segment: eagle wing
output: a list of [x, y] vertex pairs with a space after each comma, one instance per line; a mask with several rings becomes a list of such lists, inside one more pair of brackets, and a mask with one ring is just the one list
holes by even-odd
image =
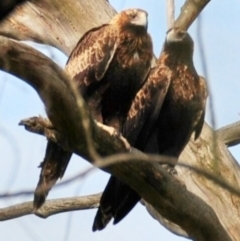
[[[144, 147], [158, 117], [170, 83], [170, 76], [166, 75], [166, 69], [157, 67], [151, 70], [150, 74], [146, 82], [136, 96], [128, 114], [128, 117], [123, 127], [123, 134], [127, 139], [131, 145], [140, 149], [142, 148], [135, 143], [139, 142]], [[115, 224], [122, 220], [131, 210], [141, 198], [133, 189], [122, 182], [115, 177], [111, 176], [100, 201], [100, 207], [95, 218], [93, 226], [93, 231], [100, 230], [105, 227], [112, 217], [114, 217], [114, 224]]]
[[144, 148], [145, 145], [157, 120], [167, 93], [170, 82], [170, 75], [167, 68], [163, 68], [155, 67], [151, 71], [147, 81], [137, 94], [131, 107], [126, 121], [123, 128], [123, 134], [128, 140], [130, 144], [140, 149]]
[[117, 32], [115, 28], [108, 24], [106, 24], [99, 27], [94, 28], [85, 33], [79, 41], [76, 46], [71, 53], [67, 62], [65, 70], [69, 74], [71, 78], [75, 78], [77, 80], [80, 87], [90, 85], [92, 82], [101, 80], [107, 70], [117, 48], [118, 43], [117, 38]]
[[49, 141], [48, 142], [44, 160], [40, 165], [41, 171], [38, 184], [34, 193], [34, 208], [36, 209], [40, 208], [45, 201], [46, 198], [49, 192], [53, 185], [57, 182], [58, 178], [62, 178], [64, 174], [72, 155], [72, 153], [67, 151], [64, 151], [60, 146], [53, 142]]

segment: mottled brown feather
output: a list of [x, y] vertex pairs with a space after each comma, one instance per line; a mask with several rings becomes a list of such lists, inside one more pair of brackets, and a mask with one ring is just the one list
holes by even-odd
[[[103, 90], [104, 94], [101, 93], [97, 99], [96, 92], [89, 98], [86, 99], [91, 111], [94, 110], [94, 118], [100, 119], [97, 117], [101, 115], [103, 123], [114, 127], [120, 131], [125, 120], [133, 99], [134, 99], [135, 95], [146, 79], [150, 70], [152, 62], [152, 45], [150, 36], [146, 34], [144, 28], [135, 26], [129, 23], [129, 17], [124, 11], [120, 17], [116, 17], [109, 23], [118, 28], [117, 32], [118, 32], [117, 48], [108, 69], [105, 74], [102, 81], [106, 81], [110, 84]], [[103, 195], [100, 201], [100, 206], [95, 217], [93, 227], [93, 231], [100, 230], [104, 228], [113, 216], [115, 223], [122, 218], [115, 218], [116, 208], [121, 202], [121, 192], [119, 193], [117, 188], [118, 180], [114, 181], [116, 178], [112, 178], [109, 185], [106, 187], [108, 190], [107, 195]], [[131, 13], [135, 14], [138, 10], [129, 10], [131, 15]], [[101, 110], [101, 114], [97, 113], [96, 110]], [[100, 108], [96, 105], [101, 104]], [[96, 101], [98, 98], [98, 104]]]
[[[88, 31], [80, 40], [71, 54], [66, 66], [66, 72], [77, 81], [80, 91], [89, 106], [91, 112], [95, 119], [120, 130], [121, 124], [124, 120], [130, 107], [130, 102], [134, 97], [137, 91], [141, 86], [150, 70], [153, 55], [151, 38], [143, 28], [135, 26], [129, 25], [129, 16], [124, 11], [114, 17], [110, 23]], [[118, 109], [122, 107], [115, 101], [123, 96], [122, 103], [126, 105], [118, 115]], [[111, 93], [115, 93], [113, 96]], [[110, 106], [108, 103], [112, 103]]]
[[[87, 86], [93, 81], [97, 80], [101, 80], [107, 70], [116, 50], [118, 44], [117, 42], [117, 32], [115, 28], [108, 24], [103, 25], [92, 29], [85, 33], [79, 41], [69, 57], [65, 69], [66, 71], [71, 78], [78, 76], [79, 85], [84, 84]], [[83, 79], [80, 77], [85, 77], [91, 70], [94, 74], [94, 78], [87, 78]]]
[[[123, 123], [125, 120], [132, 101], [145, 80], [150, 70], [153, 55], [151, 38], [147, 32], [147, 12], [137, 9], [130, 9], [117, 14], [109, 23], [92, 29], [87, 32], [83, 35], [70, 55], [65, 68], [68, 75], [76, 82], [80, 93], [87, 103], [93, 117], [97, 120], [113, 127], [120, 131]], [[41, 167], [42, 169], [39, 182], [35, 194], [34, 204], [36, 208], [40, 207], [45, 200], [49, 190], [54, 185], [58, 178], [63, 175], [71, 156], [71, 155], [52, 143], [48, 145], [46, 155]], [[94, 227], [95, 230], [101, 227], [105, 227], [112, 214], [106, 213], [104, 208], [98, 221]]]
[[[146, 142], [151, 131], [153, 126], [157, 119], [166, 95], [167, 93], [171, 78], [171, 72], [163, 63], [163, 58], [161, 58], [159, 62], [157, 67], [153, 68], [150, 73], [148, 79], [142, 88], [140, 89], [135, 98], [128, 113], [128, 116], [123, 128], [123, 134], [128, 140], [130, 144], [135, 145], [137, 139], [143, 140], [140, 135], [147, 137], [145, 138]], [[145, 145], [145, 141], [142, 141], [142, 145]]]
[[54, 185], [59, 178], [62, 178], [72, 155], [72, 153], [70, 152], [64, 151], [60, 146], [55, 143], [49, 141], [47, 145], [44, 161], [40, 164], [41, 171], [36, 189], [34, 193], [34, 208], [36, 209], [40, 208], [53, 185]]
[[[195, 140], [200, 135], [204, 120], [205, 107], [206, 103], [206, 85], [204, 79], [198, 75], [194, 67], [192, 58], [193, 50], [193, 42], [191, 38], [188, 34], [182, 32], [177, 29], [169, 30], [168, 40], [165, 41], [162, 53], [156, 67], [151, 71], [147, 80], [141, 89], [137, 94], [130, 108], [127, 119], [123, 127], [124, 136], [127, 138], [131, 145], [145, 152], [172, 156], [178, 158], [184, 148], [189, 140], [192, 133], [195, 132]], [[133, 189], [112, 176], [102, 196], [111, 196], [114, 201], [112, 207], [114, 207], [114, 224], [118, 222], [126, 216], [141, 198]], [[180, 38], [184, 35], [184, 39]]]

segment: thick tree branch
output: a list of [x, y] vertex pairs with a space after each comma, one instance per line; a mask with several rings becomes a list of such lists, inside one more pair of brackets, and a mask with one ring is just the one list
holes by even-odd
[[225, 126], [221, 128], [216, 131], [219, 138], [224, 142], [226, 146], [230, 147], [236, 145], [240, 143], [240, 121], [239, 121], [232, 124]]
[[204, 8], [210, 1], [211, 0], [186, 0], [186, 1], [182, 8], [181, 7], [181, 12], [179, 16], [176, 20], [174, 25], [182, 28], [183, 29], [187, 30], [194, 21], [198, 16]]
[[[109, 165], [115, 164], [119, 162], [131, 162], [135, 160], [135, 156], [138, 153], [138, 160], [143, 161], [157, 162], [161, 164], [170, 164], [175, 165], [176, 159], [161, 155], [142, 155], [143, 153], [137, 149], [131, 147], [131, 153], [135, 155], [125, 154], [120, 154], [104, 158], [104, 159], [94, 165], [100, 168], [104, 168]], [[26, 130], [27, 130], [33, 133], [39, 134], [45, 136], [49, 140], [54, 142], [60, 145], [61, 141], [62, 143], [61, 134], [56, 131], [50, 123], [50, 127], [46, 126], [45, 122], [49, 125], [50, 121], [46, 118], [38, 117], [30, 117], [32, 118], [27, 118], [21, 121], [20, 120], [20, 124], [24, 126]], [[177, 165], [182, 167], [191, 169], [194, 172], [212, 181], [216, 184], [228, 191], [240, 197], [240, 189], [236, 188], [227, 182], [228, 181], [221, 178], [213, 173], [198, 168], [184, 163], [179, 160]], [[113, 136], [112, 132], [112, 128], [97, 122], [96, 121], [97, 126], [102, 129], [106, 131], [106, 135]], [[126, 140], [121, 136], [115, 136], [117, 141], [123, 141], [127, 147], [128, 144]], [[2, 196], [0, 193], [0, 199]]]
[[[34, 0], [30, 2], [28, 1], [24, 4], [16, 9], [16, 12], [9, 18], [0, 24], [0, 34], [6, 36], [20, 40], [29, 40], [50, 45], [59, 49], [68, 55], [82, 34], [91, 28], [109, 21], [115, 13], [114, 9], [110, 6], [108, 2], [104, 0], [94, 1], [87, 1], [83, 0], [77, 1], [73, 0], [63, 1], [53, 0], [50, 2], [46, 0]], [[211, 0], [187, 0], [182, 8], [181, 12], [175, 23], [175, 25], [187, 30], [189, 27], [203, 9]], [[98, 10], [98, 14], [94, 14], [96, 9]]]
[[[0, 35], [1, 35], [13, 38], [17, 40], [28, 40], [53, 46], [59, 49], [66, 54], [69, 55], [70, 51], [74, 48], [78, 40], [84, 32], [97, 25], [105, 23], [109, 21], [115, 13], [114, 9], [109, 4], [106, 0], [91, 1], [79, 0], [78, 1], [74, 0], [63, 1], [55, 0], [33, 0], [31, 1], [27, 1], [16, 9], [14, 14], [13, 14], [7, 19], [0, 23]], [[94, 11], [98, 9], [98, 14]]]
[[[89, 158], [86, 136], [84, 136], [86, 132], [84, 124], [86, 121], [90, 123], [88, 131], [92, 132], [93, 145], [100, 154], [113, 154], [120, 151], [124, 152], [130, 150], [123, 142], [120, 146], [111, 140], [112, 137], [105, 133], [93, 122], [88, 120], [89, 116], [85, 110], [85, 106], [83, 100], [79, 99], [81, 109], [77, 104], [77, 100], [64, 72], [59, 68], [50, 60], [31, 48], [8, 39], [0, 37], [0, 68], [18, 76], [35, 88], [45, 105], [50, 120], [55, 127], [66, 139], [64, 147], [86, 158]], [[115, 175], [135, 189], [155, 210], [166, 218], [182, 227], [193, 240], [231, 240], [219, 222], [217, 217], [211, 207], [206, 204], [198, 197], [190, 192], [164, 170], [157, 163], [135, 162], [126, 162], [110, 166], [104, 169]], [[202, 228], [200, 233], [198, 226], [199, 224]], [[188, 207], [186, 210], [186, 203], [188, 203]], [[53, 103], [58, 103], [57, 107]], [[28, 71], [25, 70], [28, 65]]]
[[[1, 69], [19, 77], [34, 88], [37, 92], [45, 105], [48, 116], [55, 128], [62, 135], [61, 139], [65, 142], [60, 144], [66, 149], [80, 154], [85, 158], [90, 158], [88, 151], [85, 126], [86, 122], [89, 122], [92, 132], [92, 136], [95, 140], [95, 148], [102, 154], [110, 154], [118, 150], [113, 149], [108, 144], [114, 140], [115, 131], [112, 132], [113, 136], [109, 139], [106, 138], [105, 130], [98, 128], [94, 121], [91, 119], [84, 102], [80, 96], [76, 99], [74, 91], [70, 85], [70, 82], [64, 71], [48, 58], [43, 55], [39, 52], [30, 47], [4, 37], [0, 37], [0, 67]], [[119, 141], [118, 145], [119, 151], [127, 151], [130, 147], [125, 145], [127, 144]], [[80, 104], [82, 108], [78, 109]], [[56, 107], [55, 103], [59, 103]], [[70, 113], [68, 109], [72, 109]]]
[[45, 203], [41, 208], [36, 211], [38, 212], [34, 212], [33, 207], [33, 202], [26, 202], [4, 208], [0, 208], [0, 221], [4, 221], [24, 216], [32, 214], [34, 214], [42, 218], [47, 218], [53, 215], [65, 212], [80, 210], [84, 210], [88, 209], [97, 208], [100, 200], [101, 194], [94, 194], [96, 195], [92, 195], [80, 197], [66, 198], [49, 200], [45, 202]]

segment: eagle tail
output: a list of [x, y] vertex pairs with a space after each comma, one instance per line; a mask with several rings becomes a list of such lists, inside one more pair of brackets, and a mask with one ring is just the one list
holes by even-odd
[[92, 230], [95, 231], [104, 229], [111, 219], [111, 218], [115, 218], [114, 219], [113, 223], [116, 224], [122, 220], [132, 209], [137, 203], [140, 199], [140, 196], [131, 188], [113, 176], [111, 176], [105, 189], [102, 195], [99, 208], [95, 217]]
[[100, 204], [96, 215], [94, 221], [92, 229], [93, 231], [100, 230], [104, 229], [114, 215], [114, 211], [115, 193], [115, 188], [117, 179], [112, 176], [111, 176], [105, 189], [102, 195], [100, 200]]
[[116, 224], [122, 220], [135, 206], [140, 200], [141, 198], [138, 194], [137, 192], [136, 192], [130, 187], [122, 183], [125, 186], [123, 186], [125, 194], [124, 197], [125, 195], [124, 202], [123, 200], [117, 209], [115, 213], [114, 220], [113, 224]]
[[109, 209], [106, 209], [101, 206], [100, 206], [95, 217], [92, 229], [94, 231], [101, 230], [105, 228], [110, 221], [113, 215], [112, 212], [111, 208], [109, 205]]
[[56, 182], [58, 178], [62, 178], [64, 174], [70, 160], [72, 153], [67, 151], [64, 151], [60, 146], [55, 143], [48, 141], [44, 160], [43, 161], [40, 165], [41, 171], [38, 183], [34, 193], [34, 209], [39, 209], [43, 204], [49, 192], [52, 187]]

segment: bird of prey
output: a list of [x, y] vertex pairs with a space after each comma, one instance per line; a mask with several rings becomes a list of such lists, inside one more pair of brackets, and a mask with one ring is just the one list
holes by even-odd
[[[88, 105], [90, 112], [96, 120], [113, 127], [120, 132], [127, 115], [132, 102], [136, 94], [144, 83], [150, 71], [153, 58], [153, 53], [151, 37], [147, 32], [148, 16], [146, 11], [139, 9], [129, 9], [119, 13], [107, 24], [92, 29], [85, 33], [74, 48], [66, 64], [66, 71], [73, 81], [76, 81], [80, 92]], [[45, 159], [41, 165], [42, 169], [39, 182], [36, 189], [34, 199], [34, 207], [39, 208], [44, 202], [50, 188], [54, 185], [58, 178], [63, 176], [71, 157], [71, 153], [64, 150], [53, 143], [48, 143]]]
[[[161, 54], [156, 67], [152, 69], [147, 80], [136, 96], [132, 104], [126, 121], [123, 128], [123, 134], [132, 146], [146, 153], [159, 154], [174, 157], [177, 159], [188, 142], [193, 132], [195, 133], [195, 140], [199, 137], [204, 123], [205, 108], [207, 95], [206, 85], [204, 79], [197, 74], [193, 62], [193, 41], [189, 34], [179, 28], [172, 28], [167, 33]], [[93, 231], [98, 230], [102, 230], [113, 217], [115, 224], [122, 220], [131, 210], [141, 198], [135, 191], [112, 175], [100, 199], [100, 205], [95, 218], [93, 226]]]

